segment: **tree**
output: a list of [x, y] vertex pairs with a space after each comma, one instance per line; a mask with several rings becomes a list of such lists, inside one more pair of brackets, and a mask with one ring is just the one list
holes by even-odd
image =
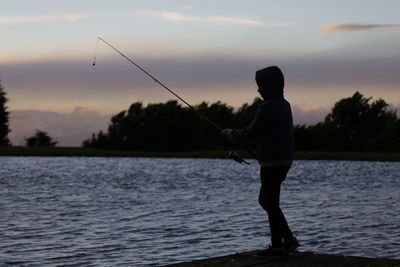
[[242, 128], [248, 125], [248, 123], [252, 121], [253, 120], [255, 116], [259, 106], [261, 105], [263, 101], [260, 97], [256, 97], [251, 105], [249, 105], [246, 103], [242, 105], [239, 109], [236, 114], [237, 120], [237, 126], [238, 128]]
[[45, 147], [51, 147], [56, 145], [57, 143], [57, 141], [55, 141], [45, 132], [38, 130], [37, 130], [35, 134], [32, 137], [24, 139], [26, 140], [26, 146], [31, 147], [40, 147], [38, 146]]
[[326, 117], [325, 122], [326, 127], [331, 131], [329, 142], [333, 150], [355, 150], [357, 151], [368, 150], [368, 144], [370, 140], [379, 137], [383, 132], [387, 125], [395, 123], [397, 118], [395, 113], [387, 110], [388, 105], [382, 98], [370, 103], [371, 98], [365, 98], [361, 93], [357, 92], [351, 97], [342, 99], [335, 104], [331, 113]]
[[[100, 132], [92, 135], [92, 138], [83, 142], [83, 147], [145, 151], [171, 151], [228, 149], [232, 147], [232, 143], [220, 135], [218, 130], [203, 119], [198, 114], [205, 116], [224, 128], [242, 128], [249, 124], [254, 117], [260, 104], [264, 102], [260, 98], [256, 98], [251, 105], [245, 104], [236, 111], [224, 103], [218, 102], [211, 104], [203, 102], [192, 109], [188, 107], [183, 107], [176, 101], [169, 101], [165, 103], [149, 104], [145, 107], [140, 102], [132, 104], [127, 111], [122, 111], [112, 117], [107, 132]], [[400, 151], [400, 121], [397, 117], [396, 113], [387, 109], [388, 105], [384, 100], [380, 99], [370, 103], [371, 98], [366, 98], [357, 91], [353, 96], [339, 100], [323, 122], [308, 126], [298, 125], [294, 127], [295, 145], [295, 150], [344, 151]]]
[[204, 102], [194, 107], [194, 109], [187, 107], [182, 107], [176, 100], [172, 100], [165, 103], [153, 104], [149, 104], [145, 107], [139, 102], [131, 105], [128, 111], [122, 111], [112, 117], [108, 129], [106, 133], [101, 132], [92, 135], [92, 138], [83, 142], [83, 147], [93, 147], [107, 149], [117, 149], [143, 151], [175, 151], [225, 149], [228, 145], [229, 141], [222, 137], [217, 129], [201, 118], [200, 114], [205, 115], [219, 125], [226, 127], [233, 127], [235, 124], [235, 116], [232, 108], [223, 103], [217, 102], [210, 105]]
[[331, 112], [326, 117], [324, 122], [309, 126], [295, 127], [296, 146], [296, 150], [349, 151], [400, 151], [400, 121], [397, 117], [396, 113], [387, 109], [388, 105], [384, 100], [380, 99], [370, 103], [371, 98], [365, 98], [361, 93], [357, 92], [350, 97], [342, 99], [335, 103], [334, 107]]
[[1, 79], [0, 82], [0, 146], [6, 146], [11, 145], [7, 136], [10, 131], [9, 126], [9, 113], [5, 104], [8, 100], [5, 95], [4, 89], [1, 84]]

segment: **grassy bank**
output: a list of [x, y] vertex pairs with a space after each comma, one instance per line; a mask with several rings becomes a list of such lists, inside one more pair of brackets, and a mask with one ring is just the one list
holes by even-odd
[[128, 151], [108, 150], [74, 147], [0, 147], [0, 156], [50, 156], [73, 157], [174, 157], [181, 158], [179, 157], [188, 158], [222, 158], [226, 156], [227, 151], [210, 151], [176, 152], [146, 152]]
[[[224, 158], [228, 151], [203, 151], [181, 152], [142, 152], [124, 151], [106, 150], [72, 147], [37, 147], [33, 148], [29, 147], [0, 147], [0, 156], [60, 156], [67, 157], [71, 156], [78, 157], [165, 157], [188, 158]], [[400, 161], [400, 153], [384, 153], [362, 152], [308, 152], [302, 151], [297, 153], [296, 151], [295, 158], [301, 160], [345, 160], [390, 161]], [[247, 157], [246, 153], [241, 153]]]
[[400, 161], [400, 153], [394, 153], [372, 152], [328, 152], [306, 151], [295, 152], [295, 158], [303, 160], [342, 160], [365, 161]]

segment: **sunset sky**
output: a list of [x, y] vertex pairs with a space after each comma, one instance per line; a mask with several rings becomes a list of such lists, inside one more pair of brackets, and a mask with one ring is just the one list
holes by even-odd
[[[111, 115], [128, 108], [131, 103], [139, 101], [146, 103], [164, 102], [174, 97], [102, 43], [96, 43], [99, 35], [123, 52], [192, 104], [220, 101], [236, 107], [253, 100], [257, 94], [254, 79], [255, 71], [268, 65], [279, 65], [286, 76], [285, 96], [291, 102], [296, 123], [314, 123], [322, 120], [335, 102], [344, 97], [349, 97], [356, 91], [374, 99], [382, 98], [394, 108], [400, 108], [400, 16], [400, 0], [333, 1], [329, 0], [298, 1], [238, 0], [140, 0], [92, 1], [17, 0], [9, 1], [1, 0], [0, 19], [0, 79], [9, 99], [8, 107], [11, 112], [11, 140], [14, 145], [22, 145], [25, 137], [32, 135], [36, 129], [44, 130], [59, 141], [59, 145], [77, 146], [93, 132], [106, 128]], [[92, 66], [97, 44], [97, 65]]]

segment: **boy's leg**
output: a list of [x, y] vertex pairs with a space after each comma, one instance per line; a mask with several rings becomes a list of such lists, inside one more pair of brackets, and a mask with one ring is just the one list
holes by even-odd
[[261, 168], [261, 186], [259, 198], [260, 205], [267, 211], [270, 225], [272, 246], [275, 247], [283, 247], [282, 241], [283, 237], [285, 240], [292, 237], [292, 233], [282, 212], [279, 206], [280, 192], [280, 186], [282, 182], [285, 178], [288, 171], [290, 167], [287, 166], [277, 167], [265, 167]]

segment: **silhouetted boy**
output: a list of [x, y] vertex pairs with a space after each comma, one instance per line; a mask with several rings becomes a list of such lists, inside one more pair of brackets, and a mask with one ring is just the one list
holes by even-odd
[[256, 116], [249, 126], [242, 129], [223, 129], [220, 133], [238, 143], [250, 143], [256, 145], [258, 159], [260, 165], [261, 187], [259, 197], [259, 202], [263, 209], [267, 211], [271, 234], [271, 240], [272, 244], [265, 249], [255, 254], [255, 256], [265, 257], [272, 256], [280, 256], [296, 249], [299, 245], [298, 241], [293, 235], [281, 210], [279, 204], [281, 183], [283, 182], [292, 164], [294, 147], [293, 124], [290, 104], [284, 98], [283, 92], [284, 84], [284, 76], [280, 69], [276, 66], [271, 66], [256, 72], [255, 78], [258, 86], [258, 91], [264, 100], [258, 109]]

